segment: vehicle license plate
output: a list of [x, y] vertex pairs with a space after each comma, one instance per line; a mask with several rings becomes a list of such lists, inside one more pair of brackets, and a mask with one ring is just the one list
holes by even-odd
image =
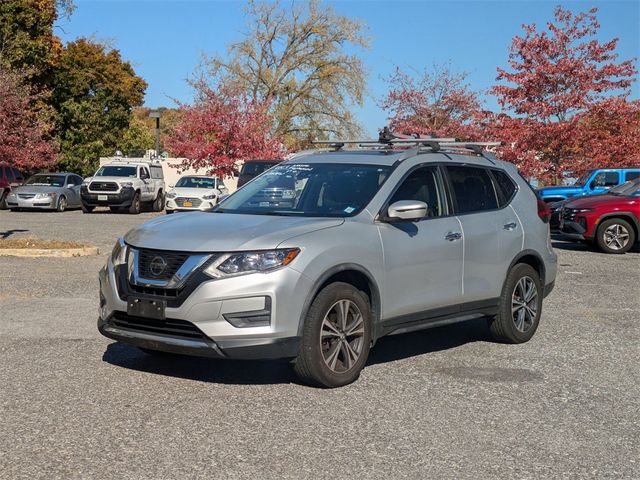
[[166, 301], [145, 299], [133, 297], [129, 297], [127, 303], [127, 315], [163, 320], [165, 319]]
[[184, 207], [192, 207], [193, 205], [192, 201], [190, 200], [185, 200], [183, 204]]
[[108, 200], [108, 196], [106, 195], [98, 195], [98, 201], [106, 201]]

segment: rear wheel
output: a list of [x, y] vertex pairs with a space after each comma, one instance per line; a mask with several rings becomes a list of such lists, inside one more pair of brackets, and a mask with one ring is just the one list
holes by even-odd
[[6, 200], [7, 197], [9, 192], [8, 190], [3, 190], [5, 191], [0, 192], [0, 210], [4, 210], [7, 209]]
[[615, 218], [604, 220], [599, 226], [596, 235], [596, 241], [601, 250], [607, 253], [621, 254], [626, 252], [631, 249], [635, 241], [635, 232], [632, 226], [626, 220]]
[[310, 307], [303, 330], [301, 350], [295, 362], [294, 370], [301, 380], [312, 385], [331, 388], [345, 385], [351, 383], [357, 379], [367, 360], [371, 343], [372, 317], [368, 299], [363, 293], [348, 283], [336, 282], [325, 287], [317, 296]]
[[517, 264], [511, 270], [507, 276], [501, 296], [498, 314], [489, 321], [490, 331], [496, 340], [507, 343], [523, 343], [528, 341], [534, 334], [539, 324], [542, 307], [542, 288], [540, 278], [536, 270], [528, 264]]
[[164, 208], [165, 199], [164, 201], [164, 195], [162, 191], [159, 191], [157, 196], [153, 203], [153, 204], [152, 208], [154, 212], [161, 212]]
[[139, 214], [140, 212], [141, 205], [140, 198], [140, 193], [136, 192], [133, 199], [130, 207], [129, 208], [129, 213], [132, 214]]
[[65, 196], [61, 196], [58, 201], [57, 207], [56, 210], [61, 213], [65, 211], [67, 207], [67, 200]]

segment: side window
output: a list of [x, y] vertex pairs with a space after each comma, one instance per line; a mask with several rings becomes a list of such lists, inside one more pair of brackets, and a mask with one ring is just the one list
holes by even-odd
[[614, 171], [608, 172], [601, 172], [597, 174], [594, 180], [591, 184], [591, 188], [600, 187], [610, 187], [615, 186], [619, 184], [619, 173]]
[[13, 175], [16, 182], [23, 182], [24, 179], [22, 175], [17, 169], [13, 168]]
[[393, 195], [389, 203], [390, 204], [403, 200], [414, 200], [421, 201], [427, 204], [427, 217], [436, 217], [446, 215], [445, 199], [438, 180], [438, 174], [437, 167], [431, 166], [427, 167], [421, 167], [413, 171], [409, 175], [402, 183]]
[[8, 167], [2, 166], [0, 166], [0, 180], [9, 182], [8, 181], [8, 177], [7, 170], [8, 172]]
[[72, 175], [70, 178], [70, 183], [77, 186], [82, 184], [82, 178], [76, 175]]
[[140, 178], [150, 178], [149, 172], [147, 168], [145, 167], [141, 167], [140, 172]]
[[155, 166], [151, 166], [151, 172], [152, 178], [157, 179], [162, 179], [163, 177], [163, 172], [161, 167]]
[[461, 166], [450, 166], [446, 166], [452, 188], [452, 192], [456, 200], [459, 214], [495, 209], [498, 208], [498, 204], [495, 190], [490, 176], [487, 170], [481, 167]]
[[507, 173], [501, 170], [493, 170], [492, 168], [491, 172], [495, 180], [497, 193], [498, 195], [499, 206], [502, 207], [508, 204], [512, 198], [516, 191], [516, 185]]
[[627, 171], [625, 174], [625, 181], [636, 180], [634, 179], [640, 178], [640, 171]]

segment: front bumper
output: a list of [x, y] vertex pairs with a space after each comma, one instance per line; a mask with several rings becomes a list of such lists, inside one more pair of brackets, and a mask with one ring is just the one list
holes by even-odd
[[6, 203], [9, 208], [18, 209], [55, 209], [57, 206], [57, 197], [37, 198], [23, 199], [14, 194], [10, 194], [7, 198]]
[[131, 187], [123, 187], [120, 191], [115, 193], [109, 192], [98, 193], [89, 191], [84, 185], [81, 190], [81, 197], [83, 205], [91, 207], [103, 206], [118, 207], [127, 207], [131, 205], [136, 191]]
[[577, 222], [564, 222], [560, 231], [566, 237], [573, 240], [587, 240], [591, 239], [587, 236], [587, 231], [584, 226]]
[[[155, 320], [127, 315], [127, 301], [132, 294], [118, 287], [120, 268], [116, 272], [110, 259], [100, 273], [100, 301], [98, 329], [106, 337], [139, 347], [184, 354], [221, 358], [254, 359], [291, 358], [297, 356], [300, 346], [298, 326], [305, 299], [312, 286], [310, 281], [293, 269], [285, 268], [264, 274], [255, 274], [219, 279], [207, 279], [188, 291], [177, 301], [166, 300], [165, 320]], [[252, 326], [237, 320], [241, 314], [264, 312], [265, 308], [269, 309], [269, 323]], [[134, 298], [160, 299], [162, 297], [134, 292]]]
[[202, 200], [202, 203], [197, 207], [189, 207], [179, 206], [174, 199], [166, 198], [165, 209], [167, 212], [190, 211], [208, 211], [212, 210], [215, 206], [215, 199], [209, 200]]

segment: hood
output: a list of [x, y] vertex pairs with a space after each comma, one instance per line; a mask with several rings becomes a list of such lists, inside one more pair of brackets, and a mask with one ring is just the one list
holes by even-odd
[[181, 197], [185, 197], [200, 198], [205, 195], [209, 194], [216, 193], [215, 189], [195, 188], [189, 188], [175, 187], [169, 191], [176, 193], [176, 196]]
[[84, 180], [89, 183], [94, 181], [97, 182], [117, 182], [115, 183], [124, 182], [133, 182], [137, 180], [137, 177], [123, 177], [103, 176], [97, 177], [90, 177]]
[[345, 222], [343, 218], [304, 218], [279, 216], [194, 212], [186, 212], [159, 217], [134, 228], [125, 235], [125, 242], [135, 247], [164, 250], [198, 252], [221, 252], [254, 250], [274, 248], [286, 240], [296, 236], [327, 228], [336, 227]]
[[52, 186], [36, 185], [25, 185], [13, 188], [11, 192], [25, 194], [35, 193], [39, 193], [56, 192], [60, 191], [63, 187]]
[[632, 205], [638, 202], [637, 198], [608, 194], [604, 194], [600, 195], [596, 195], [578, 198], [570, 201], [565, 204], [565, 208], [598, 208], [600, 207], [611, 208], [615, 205]]
[[554, 194], [579, 193], [583, 191], [583, 187], [577, 186], [549, 186], [547, 187], [543, 187], [537, 190], [543, 195]]

